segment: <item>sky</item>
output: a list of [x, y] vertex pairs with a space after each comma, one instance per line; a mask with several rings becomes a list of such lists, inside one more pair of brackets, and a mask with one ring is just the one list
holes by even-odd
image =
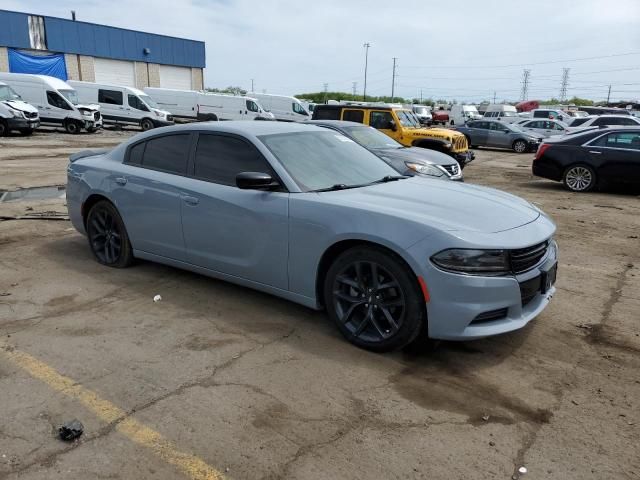
[[205, 41], [206, 48], [205, 86], [222, 88], [232, 85], [251, 90], [252, 78], [256, 92], [291, 94], [321, 91], [326, 83], [329, 91], [343, 91], [363, 93], [365, 54], [364, 43], [369, 43], [367, 95], [391, 95], [393, 73], [393, 56], [397, 58], [395, 94], [408, 98], [417, 97], [474, 102], [485, 100], [515, 101], [521, 99], [523, 69], [530, 69], [528, 99], [559, 97], [563, 68], [569, 68], [567, 95], [605, 101], [611, 84], [611, 100], [640, 99], [640, 0], [468, 0], [446, 1], [418, 0], [389, 1], [373, 0], [137, 0], [0, 0], [0, 8], [67, 18], [74, 9], [79, 20]]

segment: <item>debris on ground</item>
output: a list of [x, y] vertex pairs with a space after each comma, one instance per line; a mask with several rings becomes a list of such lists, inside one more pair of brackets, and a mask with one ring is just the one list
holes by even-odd
[[590, 324], [588, 324], [582, 323], [584, 324], [579, 324], [575, 326], [578, 328], [579, 328], [587, 330], [590, 330], [594, 327]]
[[64, 441], [72, 441], [81, 436], [84, 430], [82, 423], [79, 420], [75, 419], [71, 421], [66, 423], [59, 427], [59, 438]]
[[158, 294], [153, 297], [153, 301], [157, 303], [158, 302], [162, 300], [162, 299], [161, 295]]
[[491, 418], [490, 417], [489, 415], [483, 415], [482, 418], [482, 420], [486, 422], [487, 421]]
[[520, 468], [519, 466], [518, 473], [522, 475], [523, 475], [527, 473], [527, 468], [523, 466], [521, 466]]

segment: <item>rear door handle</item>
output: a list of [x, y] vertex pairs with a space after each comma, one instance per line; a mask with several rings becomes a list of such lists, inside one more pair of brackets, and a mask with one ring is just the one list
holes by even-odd
[[199, 201], [199, 199], [195, 197], [186, 195], [182, 195], [182, 197], [183, 201], [189, 205], [193, 206], [198, 205]]
[[598, 151], [589, 151], [589, 153], [594, 154], [602, 154], [602, 152]]
[[126, 185], [127, 181], [128, 180], [124, 177], [117, 177], [116, 179], [115, 177], [115, 182], [120, 185], [122, 186]]

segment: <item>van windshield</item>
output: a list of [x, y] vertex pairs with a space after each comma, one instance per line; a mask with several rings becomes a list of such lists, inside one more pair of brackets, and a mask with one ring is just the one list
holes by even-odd
[[60, 94], [64, 96], [70, 103], [74, 105], [78, 105], [79, 103], [77, 92], [74, 90], [58, 90]]
[[423, 106], [419, 107], [414, 107], [414, 111], [416, 114], [425, 115], [429, 114], [430, 112], [430, 111], [427, 107]]
[[512, 111], [504, 111], [499, 114], [503, 117], [516, 117], [517, 115], [517, 113]]
[[159, 108], [157, 103], [147, 95], [143, 94], [139, 95], [139, 98], [145, 102], [149, 107], [157, 109]]
[[419, 128], [420, 124], [417, 118], [412, 112], [405, 110], [396, 110], [395, 112], [402, 126], [406, 127]]
[[17, 94], [10, 86], [6, 85], [0, 85], [0, 101], [19, 100], [21, 99], [20, 95]]

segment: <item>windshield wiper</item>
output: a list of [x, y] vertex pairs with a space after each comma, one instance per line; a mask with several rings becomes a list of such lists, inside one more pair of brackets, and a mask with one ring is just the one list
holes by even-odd
[[382, 183], [387, 183], [393, 181], [402, 180], [400, 179], [410, 178], [409, 176], [405, 175], [387, 175], [387, 176], [369, 183], [369, 184], [366, 185], [370, 185]]
[[350, 188], [354, 188], [356, 186], [349, 186], [345, 184], [335, 184], [331, 186], [324, 188], [312, 190], [309, 191], [312, 192], [326, 192], [333, 191], [342, 190]]

